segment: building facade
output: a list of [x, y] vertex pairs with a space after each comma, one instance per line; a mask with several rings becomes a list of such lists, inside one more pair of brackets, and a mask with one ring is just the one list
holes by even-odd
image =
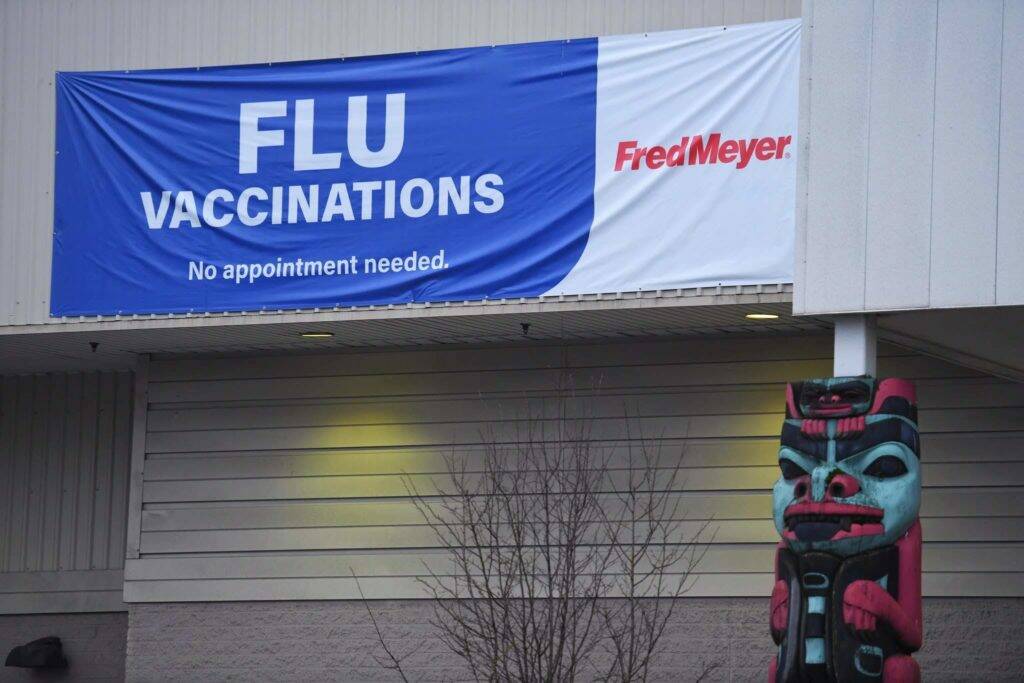
[[[621, 406], [630, 405], [643, 432], [684, 459], [678, 494], [690, 526], [709, 547], [670, 626], [655, 676], [661, 680], [763, 680], [774, 648], [767, 630], [776, 534], [770, 517], [785, 381], [834, 374], [901, 376], [917, 382], [922, 436], [925, 644], [918, 657], [926, 680], [1019, 680], [1024, 656], [1015, 628], [1024, 618], [1024, 502], [1024, 293], [1024, 204], [1017, 180], [1024, 168], [1024, 4], [1013, 2], [836, 3], [804, 0], [450, 2], [442, 0], [348, 1], [0, 2], [2, 108], [0, 126], [0, 652], [42, 636], [61, 636], [71, 664], [67, 680], [393, 680], [377, 662], [378, 640], [366, 612], [370, 604], [389, 640], [425, 644], [404, 666], [418, 680], [460, 680], [467, 676], [430, 627], [431, 609], [418, 578], [444, 560], [408, 493], [409, 479], [429, 490], [453, 448], [471, 460], [487, 445], [481, 428], [519, 414], [569, 376], [597, 417], [600, 447], [614, 449], [630, 438]], [[51, 317], [56, 73], [284, 62], [745, 24], [802, 18], [794, 282], [454, 302], [250, 312]], [[30, 672], [2, 667], [0, 680], [28, 680]]]

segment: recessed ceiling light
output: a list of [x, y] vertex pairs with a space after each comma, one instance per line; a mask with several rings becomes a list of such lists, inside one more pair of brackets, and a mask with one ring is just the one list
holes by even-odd
[[308, 331], [301, 333], [301, 337], [306, 338], [316, 339], [325, 338], [331, 338], [335, 335], [331, 332], [321, 331]]
[[779, 316], [775, 314], [765, 313], [749, 313], [744, 316], [748, 319], [753, 320], [774, 320], [779, 318]]

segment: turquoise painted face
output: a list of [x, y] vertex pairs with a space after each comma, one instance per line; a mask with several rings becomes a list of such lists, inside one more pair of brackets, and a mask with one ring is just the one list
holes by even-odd
[[826, 461], [784, 445], [779, 452], [781, 475], [773, 489], [773, 509], [776, 528], [789, 547], [796, 552], [820, 551], [847, 556], [895, 543], [917, 519], [920, 505], [920, 463], [913, 451], [902, 442], [885, 442], [836, 462], [831, 447]]

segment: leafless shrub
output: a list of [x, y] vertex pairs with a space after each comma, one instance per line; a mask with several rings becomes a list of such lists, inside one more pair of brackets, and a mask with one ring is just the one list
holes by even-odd
[[612, 448], [595, 439], [594, 429], [603, 423], [582, 408], [588, 401], [563, 384], [554, 398], [536, 402], [523, 417], [503, 422], [485, 431], [482, 460], [453, 453], [446, 459], [447, 471], [436, 487], [441, 493], [420, 491], [407, 477], [409, 493], [447, 558], [447, 569], [429, 566], [421, 582], [434, 600], [433, 624], [443, 643], [464, 662], [475, 679], [491, 681], [647, 680], [661, 639], [706, 545], [696, 542], [710, 523], [698, 522], [696, 533], [685, 533], [686, 516], [680, 506], [682, 452], [664, 453], [659, 441], [643, 437], [639, 418], [624, 408], [625, 435]]

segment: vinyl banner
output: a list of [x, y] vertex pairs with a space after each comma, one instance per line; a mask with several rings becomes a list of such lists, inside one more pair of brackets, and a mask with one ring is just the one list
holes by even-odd
[[639, 35], [293, 63], [165, 70], [58, 73], [52, 316], [297, 309], [581, 294], [792, 281], [794, 225], [799, 20]]

